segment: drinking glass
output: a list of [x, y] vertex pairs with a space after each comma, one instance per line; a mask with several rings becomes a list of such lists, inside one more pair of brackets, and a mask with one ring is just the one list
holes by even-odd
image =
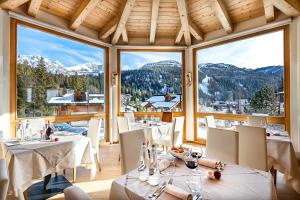
[[163, 175], [171, 176], [175, 174], [176, 170], [176, 158], [170, 155], [166, 156], [163, 158], [166, 159], [170, 162], [170, 164], [167, 168], [160, 172]]
[[[197, 168], [198, 164], [198, 160], [197, 156], [193, 157], [195, 156], [192, 156], [192, 152], [191, 151], [193, 150], [189, 149], [188, 152], [184, 158], [184, 161], [187, 167], [192, 170], [195, 169]], [[192, 172], [194, 171], [190, 171]]]
[[203, 188], [202, 182], [201, 180], [201, 176], [199, 175], [193, 175], [195, 176], [190, 176], [189, 178], [186, 182], [187, 186], [189, 189], [193, 197], [197, 195], [201, 195], [197, 198], [200, 199], [202, 198]]

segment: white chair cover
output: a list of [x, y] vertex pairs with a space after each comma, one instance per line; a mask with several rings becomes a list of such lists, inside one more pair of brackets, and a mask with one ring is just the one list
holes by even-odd
[[177, 146], [182, 145], [183, 141], [182, 139], [183, 137], [184, 119], [184, 117], [176, 117], [173, 119], [172, 126], [167, 134], [168, 135], [161, 135], [159, 138], [155, 139], [155, 143], [159, 145], [163, 145], [169, 147]]
[[239, 132], [239, 164], [246, 167], [249, 167], [264, 171], [268, 171], [267, 151], [266, 134], [266, 130], [265, 128], [249, 126], [236, 126], [236, 131]]
[[207, 131], [206, 152], [207, 157], [235, 164], [239, 163], [238, 162], [238, 132], [231, 130], [222, 129], [216, 128], [209, 128], [208, 126]]
[[262, 116], [251, 115], [247, 116], [247, 124], [250, 126], [263, 127], [267, 127], [267, 116]]
[[0, 200], [6, 200], [6, 196], [7, 194], [9, 181], [8, 177], [8, 173], [7, 164], [5, 159], [0, 159]]
[[214, 116], [205, 116], [205, 119], [206, 129], [207, 127], [212, 128], [216, 128], [215, 119], [214, 121]]
[[124, 117], [122, 117], [118, 116], [117, 119], [118, 130], [119, 134], [125, 132], [127, 132], [131, 130], [130, 127], [128, 118]]
[[89, 125], [88, 130], [87, 137], [89, 137], [91, 141], [91, 143], [93, 147], [96, 151], [98, 154], [99, 146], [99, 139], [98, 135], [99, 137], [100, 128], [102, 121], [102, 119], [98, 119], [92, 118], [89, 120]]
[[33, 134], [37, 134], [39, 135], [41, 130], [43, 130], [45, 126], [45, 119], [43, 118], [38, 118], [34, 119], [30, 119], [29, 121], [31, 129], [32, 134], [35, 135]]
[[71, 186], [65, 189], [64, 190], [64, 194], [65, 200], [91, 200], [93, 199], [81, 189], [79, 187], [75, 186]]
[[126, 117], [129, 121], [130, 122], [135, 122], [135, 117], [133, 112], [126, 112], [125, 114], [124, 112], [124, 117]]
[[119, 135], [120, 139], [121, 162], [122, 175], [123, 174], [124, 174], [136, 168], [137, 168], [139, 160], [140, 152], [140, 148], [143, 142], [145, 142], [145, 138], [144, 131], [143, 129], [137, 129], [139, 130], [135, 130], [127, 132], [122, 133]]

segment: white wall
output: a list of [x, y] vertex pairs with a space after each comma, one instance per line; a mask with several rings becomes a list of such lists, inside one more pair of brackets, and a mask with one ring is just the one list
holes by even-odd
[[10, 31], [9, 24], [10, 26], [9, 18], [7, 13], [1, 9], [0, 10], [0, 131], [5, 136], [3, 137], [8, 137], [10, 134], [10, 98], [6, 98], [10, 96], [9, 82], [10, 83], [9, 59], [9, 29]]
[[296, 151], [300, 151], [300, 135], [299, 137], [300, 131], [300, 96], [300, 85], [299, 87], [300, 79], [300, 25], [300, 17], [296, 17], [293, 21], [290, 26], [290, 53], [291, 57], [290, 80], [290, 88], [291, 96], [290, 94], [291, 114], [291, 134], [294, 147]]

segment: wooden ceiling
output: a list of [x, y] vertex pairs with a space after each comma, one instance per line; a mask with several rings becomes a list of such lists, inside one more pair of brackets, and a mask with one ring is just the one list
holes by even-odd
[[174, 39], [174, 43], [178, 44], [183, 41], [187, 45], [191, 45], [193, 40], [199, 41], [203, 40], [203, 35], [207, 33], [222, 29], [228, 34], [234, 32], [234, 25], [241, 22], [261, 16], [265, 16], [267, 22], [271, 22], [276, 19], [277, 13], [281, 12], [291, 17], [300, 15], [300, 0], [0, 0], [0, 7], [4, 9], [13, 10], [26, 3], [27, 14], [35, 18], [40, 10], [47, 12], [67, 20], [70, 22], [70, 29], [75, 31], [80, 26], [85, 26], [99, 32], [99, 39], [105, 40], [109, 39], [112, 44], [124, 43], [133, 38], [146, 38], [147, 44], [154, 44], [158, 38], [169, 38]]

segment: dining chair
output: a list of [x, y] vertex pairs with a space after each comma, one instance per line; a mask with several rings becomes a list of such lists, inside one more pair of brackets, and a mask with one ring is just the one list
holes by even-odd
[[63, 190], [64, 194], [65, 200], [92, 200], [92, 198], [80, 188], [76, 186], [71, 186], [67, 188], [66, 188]]
[[215, 122], [214, 116], [205, 116], [204, 119], [205, 117], [205, 121], [206, 129], [207, 127], [212, 128], [217, 128]]
[[125, 132], [127, 132], [131, 130], [129, 122], [129, 119], [125, 117], [118, 116], [117, 119], [118, 132], [119, 134]]
[[238, 164], [238, 139], [239, 137], [238, 132], [231, 130], [216, 128], [212, 128], [208, 127], [207, 130], [206, 152], [207, 157], [220, 160], [224, 162], [230, 162], [228, 163]]
[[162, 121], [165, 122], [172, 122], [173, 120], [173, 113], [171, 112], [163, 112], [162, 117]]
[[263, 127], [267, 127], [267, 116], [260, 116], [252, 115], [248, 115], [247, 118], [247, 124], [250, 126]]
[[5, 200], [6, 198], [6, 197], [8, 190], [9, 179], [8, 178], [8, 173], [7, 164], [5, 159], [0, 159], [0, 200]]
[[89, 125], [88, 129], [87, 136], [88, 137], [90, 138], [93, 149], [93, 153], [96, 157], [98, 166], [98, 170], [101, 171], [101, 166], [99, 156], [99, 134], [102, 121], [102, 119], [98, 119], [92, 118], [89, 121]]
[[130, 122], [135, 122], [135, 117], [133, 112], [126, 112], [124, 113], [124, 117], [126, 117], [129, 121]]
[[162, 145], [167, 147], [171, 147], [178, 146], [182, 145], [183, 141], [182, 139], [183, 137], [184, 119], [184, 117], [175, 117], [169, 130], [166, 134], [162, 134], [161, 137], [160, 137], [155, 140], [155, 144]]
[[[95, 157], [96, 158], [99, 172], [101, 171], [101, 165], [99, 155], [99, 138], [98, 138], [100, 130], [102, 119], [91, 118], [89, 121], [88, 126], [88, 128], [87, 137], [90, 138], [91, 143], [92, 147], [92, 152]], [[76, 180], [76, 167], [74, 167], [73, 170], [73, 181], [75, 184]], [[64, 173], [65, 175], [65, 170]]]
[[244, 126], [238, 125], [237, 127], [236, 125], [236, 130], [239, 134], [239, 165], [241, 165], [247, 167], [253, 168], [264, 171], [268, 171], [271, 169], [272, 165], [272, 159], [267, 157], [267, 151], [266, 132], [266, 128], [250, 126]]
[[130, 171], [136, 168], [137, 168], [140, 156], [140, 148], [143, 142], [145, 142], [145, 137], [143, 129], [137, 129], [139, 130], [127, 131], [129, 132], [124, 132], [119, 135], [120, 139], [121, 162], [121, 166], [122, 174], [125, 174]]

